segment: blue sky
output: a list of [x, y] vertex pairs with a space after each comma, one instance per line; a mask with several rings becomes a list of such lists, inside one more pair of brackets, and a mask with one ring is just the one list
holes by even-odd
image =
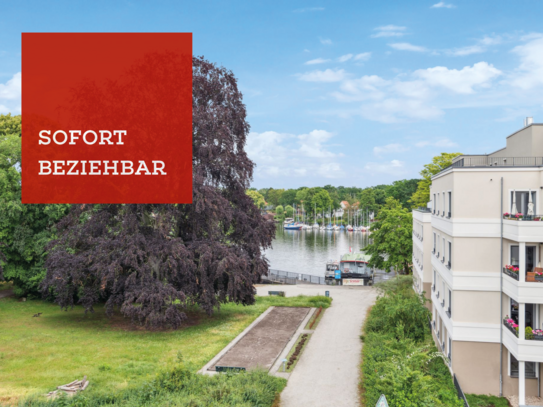
[[253, 184], [256, 188], [314, 186], [327, 184], [364, 187], [417, 176], [422, 166], [440, 152], [488, 153], [504, 146], [506, 136], [522, 127], [524, 117], [533, 116], [535, 122], [543, 122], [543, 1], [461, 1], [441, 2], [435, 1], [322, 1], [318, 2], [270, 1], [221, 2], [217, 1], [184, 2], [178, 1], [40, 1], [4, 2], [0, 11], [0, 113], [20, 113], [20, 32], [193, 32], [194, 53], [231, 69], [239, 79], [251, 126], [247, 149], [250, 156], [257, 164]]

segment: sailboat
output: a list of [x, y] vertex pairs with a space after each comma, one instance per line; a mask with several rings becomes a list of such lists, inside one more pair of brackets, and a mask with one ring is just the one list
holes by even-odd
[[[284, 225], [284, 229], [287, 230], [302, 230], [303, 225], [301, 224], [297, 221], [298, 222], [293, 222], [287, 225]], [[295, 204], [293, 204], [294, 211], [296, 215], [296, 220], [298, 220], [298, 218]]]
[[353, 228], [350, 223], [350, 211], [348, 211], [348, 224], [346, 228], [347, 231], [352, 232], [353, 230]]
[[320, 226], [319, 230], [324, 231], [326, 229], [324, 225], [325, 219], [324, 213], [324, 209], [323, 208], [322, 219], [322, 226]]
[[329, 216], [330, 220], [328, 226], [325, 228], [328, 230], [333, 230], [333, 227], [331, 223], [332, 214], [331, 213], [331, 206], [329, 209]]
[[317, 224], [316, 211], [316, 205], [315, 203], [314, 214], [314, 223], [312, 227], [314, 228], [312, 229], [318, 229], [319, 227], [318, 222]]
[[340, 228], [337, 223], [337, 213], [338, 212], [334, 211], [335, 218], [334, 223], [334, 230], [336, 231], [340, 230]]

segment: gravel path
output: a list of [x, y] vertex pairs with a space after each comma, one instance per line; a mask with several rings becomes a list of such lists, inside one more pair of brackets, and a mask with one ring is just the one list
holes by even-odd
[[367, 310], [374, 302], [377, 295], [376, 290], [371, 287], [350, 287], [305, 285], [273, 287], [271, 286], [258, 287], [258, 295], [267, 295], [267, 291], [279, 289], [286, 292], [287, 296], [324, 294], [324, 290], [329, 290], [334, 303], [325, 313], [289, 379], [287, 386], [281, 395], [281, 407], [328, 407], [359, 406], [359, 393], [358, 389], [362, 343], [359, 338]]

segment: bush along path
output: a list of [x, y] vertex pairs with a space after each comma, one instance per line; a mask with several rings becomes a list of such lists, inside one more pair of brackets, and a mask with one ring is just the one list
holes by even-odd
[[363, 405], [374, 406], [382, 393], [386, 395], [389, 406], [416, 407], [463, 407], [463, 403], [458, 399], [451, 375], [442, 355], [435, 347], [428, 324], [428, 311], [424, 306], [425, 299], [412, 290], [412, 276], [401, 276], [392, 280], [379, 284], [380, 296], [370, 311], [364, 326], [362, 360], [361, 393]]

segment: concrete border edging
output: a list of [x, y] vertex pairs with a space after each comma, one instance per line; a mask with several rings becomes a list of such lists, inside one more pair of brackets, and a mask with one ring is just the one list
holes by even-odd
[[285, 347], [276, 360], [270, 369], [269, 374], [287, 379], [287, 381], [291, 373], [283, 372], [281, 371], [282, 359], [285, 359], [293, 347], [296, 343], [299, 337], [303, 333], [314, 332], [313, 330], [309, 331], [305, 330], [305, 327], [313, 315], [316, 311], [316, 308], [310, 308], [308, 313]]
[[271, 306], [258, 317], [248, 326], [235, 338], [227, 345], [205, 365], [197, 372], [201, 374], [214, 375], [218, 373], [215, 371], [209, 371], [208, 369], [212, 366], [225, 354], [235, 345], [256, 325], [270, 313], [276, 306]]

